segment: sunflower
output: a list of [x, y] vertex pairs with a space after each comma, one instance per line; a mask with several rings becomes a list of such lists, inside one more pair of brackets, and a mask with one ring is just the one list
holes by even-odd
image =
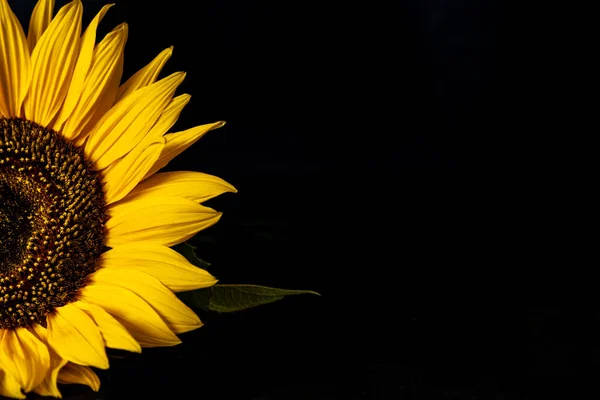
[[168, 133], [191, 98], [188, 94], [174, 95], [185, 76], [181, 71], [158, 80], [162, 68], [172, 53], [172, 47], [164, 50], [143, 68], [121, 84], [128, 27], [123, 23], [97, 41], [97, 26], [112, 5], [105, 5], [83, 30], [81, 0], [73, 0], [53, 14], [54, 0], [40, 0], [33, 10], [27, 35], [5, 0], [0, 0], [0, 395], [23, 399], [28, 392], [60, 398], [57, 383], [80, 383], [99, 389], [99, 379], [91, 368], [108, 369], [107, 347], [140, 353], [142, 347], [172, 346], [181, 342], [177, 335], [203, 325], [195, 313], [176, 298], [175, 292], [210, 287], [217, 280], [207, 272], [190, 264], [183, 256], [170, 248], [217, 222], [222, 214], [199, 203], [235, 188], [218, 177], [191, 171], [157, 172], [206, 133], [222, 126], [223, 122], [201, 125], [179, 132]]

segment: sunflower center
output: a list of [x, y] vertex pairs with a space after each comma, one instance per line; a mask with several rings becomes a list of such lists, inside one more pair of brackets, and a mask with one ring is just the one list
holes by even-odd
[[0, 329], [8, 329], [38, 323], [45, 325], [45, 316], [54, 309], [72, 301], [78, 289], [85, 285], [87, 276], [95, 270], [96, 261], [104, 249], [104, 224], [106, 220], [104, 196], [98, 173], [92, 170], [81, 149], [66, 141], [60, 134], [26, 120], [0, 118]]
[[32, 214], [31, 206], [27, 200], [19, 197], [8, 184], [6, 180], [0, 177], [0, 273], [5, 273], [9, 271], [9, 266], [18, 263], [22, 257], [26, 246], [26, 238], [30, 236], [31, 232], [31, 225], [27, 217]]

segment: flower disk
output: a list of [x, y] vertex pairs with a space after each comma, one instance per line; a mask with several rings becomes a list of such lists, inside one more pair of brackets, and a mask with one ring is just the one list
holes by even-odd
[[78, 289], [84, 285], [86, 276], [95, 270], [96, 261], [103, 250], [103, 232], [106, 219], [103, 193], [98, 173], [92, 170], [81, 149], [67, 142], [57, 133], [26, 120], [1, 118], [0, 123], [0, 302], [4, 305], [0, 310], [0, 328], [12, 328], [29, 325], [35, 322], [45, 325], [45, 316], [55, 308], [70, 302]]

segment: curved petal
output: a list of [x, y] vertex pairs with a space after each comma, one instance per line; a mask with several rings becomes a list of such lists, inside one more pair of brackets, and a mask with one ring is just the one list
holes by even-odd
[[60, 127], [68, 118], [77, 104], [84, 87], [84, 83], [92, 63], [96, 41], [96, 35], [98, 26], [108, 10], [114, 5], [110, 4], [104, 6], [95, 16], [85, 30], [81, 38], [80, 52], [73, 73], [69, 89], [59, 115], [55, 124], [56, 128]]
[[48, 350], [45, 344], [40, 341], [35, 335], [25, 328], [20, 327], [13, 329], [0, 331], [0, 354], [2, 354], [0, 366], [5, 372], [14, 377], [21, 386], [25, 392], [29, 392], [43, 381], [50, 367], [50, 358]]
[[171, 172], [158, 173], [138, 184], [129, 194], [129, 198], [141, 196], [173, 196], [185, 198], [197, 202], [204, 202], [221, 194], [227, 192], [231, 192], [236, 193], [237, 191], [233, 186], [222, 179], [215, 176], [198, 172], [188, 171], [177, 171]]
[[117, 286], [100, 284], [95, 284], [86, 286], [80, 290], [79, 296], [82, 301], [98, 305], [107, 311], [125, 327], [139, 343], [143, 347], [156, 347], [171, 346], [182, 343], [169, 328], [152, 307], [140, 297], [129, 290]]
[[10, 8], [6, 0], [0, 0], [0, 115], [8, 118], [21, 116], [21, 106], [27, 92], [30, 81], [31, 68], [30, 55], [26, 38], [20, 23]]
[[55, 2], [52, 0], [39, 0], [35, 6], [30, 19], [28, 30], [27, 40], [30, 52], [33, 50], [37, 42], [49, 25], [52, 19]]
[[80, 0], [74, 0], [61, 8], [44, 33], [40, 38], [31, 55], [32, 71], [31, 83], [28, 94], [24, 101], [25, 114], [27, 118], [43, 126], [49, 126], [60, 110], [69, 88], [73, 71], [79, 55], [81, 28], [81, 20], [83, 8]]
[[81, 384], [86, 385], [96, 392], [100, 389], [100, 380], [94, 371], [90, 367], [79, 365], [72, 363], [68, 363], [60, 371], [58, 375], [58, 382], [65, 384]]
[[4, 396], [12, 398], [21, 399], [25, 399], [26, 395], [22, 391], [21, 386], [17, 380], [13, 377], [0, 369], [0, 396]]
[[125, 328], [125, 327], [101, 307], [94, 304], [88, 303], [81, 301], [75, 301], [72, 304], [85, 312], [92, 318], [98, 327], [102, 335], [106, 347], [139, 353], [141, 352], [141, 348], [139, 344]]
[[39, 340], [47, 346], [50, 357], [50, 368], [43, 381], [43, 382], [33, 389], [34, 392], [42, 396], [61, 397], [60, 390], [59, 391], [57, 382], [58, 372], [68, 361], [61, 357], [48, 345], [48, 330], [39, 324], [36, 324], [29, 330], [36, 335]]
[[165, 135], [166, 143], [165, 147], [160, 157], [152, 168], [145, 177], [149, 177], [165, 166], [174, 158], [196, 142], [198, 140], [205, 134], [210, 131], [221, 127], [225, 125], [225, 121], [219, 121], [219, 122], [197, 126], [181, 132], [170, 133]]
[[117, 72], [124, 55], [124, 50], [128, 36], [128, 24], [122, 23], [105, 36], [104, 38], [94, 49], [91, 66], [84, 83], [79, 101], [69, 118], [66, 125], [66, 130], [71, 131], [75, 130], [78, 133], [89, 121], [92, 116], [95, 106], [106, 90], [111, 77]]
[[170, 101], [176, 89], [181, 83], [185, 77], [185, 73], [178, 72], [171, 75], [153, 84], [137, 90], [114, 105], [100, 120], [92, 130], [85, 145], [86, 155], [95, 162], [95, 167], [100, 170], [105, 168], [113, 162], [133, 149], [149, 131]]
[[126, 155], [122, 158], [116, 161], [104, 170], [104, 184], [105, 200], [107, 205], [122, 199], [141, 181], [147, 172], [158, 159], [165, 144], [165, 139], [161, 137], [150, 143], [142, 142]]
[[182, 94], [172, 99], [155, 124], [148, 133], [147, 137], [152, 138], [157, 137], [161, 137], [174, 125], [183, 109], [189, 102], [192, 97], [188, 94]]
[[141, 297], [156, 311], [167, 325], [171, 331], [177, 334], [187, 332], [202, 326], [201, 322], [197, 315], [188, 307], [182, 302], [166, 287], [157, 279], [145, 273], [131, 269], [101, 269], [90, 275], [91, 281], [99, 284], [119, 286], [129, 290]]
[[110, 217], [106, 224], [106, 246], [112, 247], [126, 243], [143, 241], [171, 246], [187, 240], [198, 232], [211, 226], [219, 220], [222, 214], [212, 209], [198, 204], [190, 200], [176, 197], [156, 196], [142, 196], [130, 200], [126, 198], [121, 202], [113, 204], [108, 207], [108, 213]]
[[144, 272], [155, 277], [171, 290], [177, 292], [209, 287], [217, 282], [216, 278], [206, 271], [193, 265], [183, 256], [176, 251], [166, 246], [144, 242], [137, 243], [126, 243], [104, 252], [101, 256], [98, 263], [102, 268], [111, 269], [131, 269]]
[[89, 134], [94, 128], [96, 125], [115, 104], [115, 98], [122, 75], [123, 71], [124, 57], [120, 57], [110, 78], [106, 84], [105, 89], [102, 95], [98, 100], [94, 107], [94, 113], [90, 118], [86, 126], [82, 128], [75, 142], [78, 147], [83, 147]]
[[97, 326], [93, 320], [84, 312], [71, 304], [67, 304], [63, 306], [56, 308], [54, 313], [47, 316], [48, 330], [48, 341], [50, 346], [62, 357], [72, 362], [79, 364], [93, 366], [102, 369], [107, 369], [109, 365], [105, 350], [103, 339]]
[[50, 357], [50, 367], [43, 382], [32, 390], [36, 393], [43, 396], [51, 396], [60, 398], [61, 394], [57, 385], [57, 379], [60, 369], [68, 362], [61, 357], [48, 345], [47, 336], [47, 329], [36, 323], [30, 330], [35, 333], [39, 340], [47, 346]]
[[118, 101], [127, 95], [138, 89], [151, 84], [155, 82], [160, 72], [172, 54], [173, 50], [173, 45], [160, 53], [147, 65], [138, 71], [119, 87], [118, 91], [117, 100]]
[[127, 24], [122, 24], [106, 35], [102, 41], [95, 47], [96, 33], [98, 24], [112, 5], [105, 5], [88, 26], [81, 39], [81, 49], [68, 92], [58, 117], [54, 125], [66, 137], [72, 140], [79, 136], [83, 128], [89, 123], [96, 112], [95, 106], [109, 89], [108, 81], [110, 83], [113, 74], [117, 73], [122, 62], [123, 51], [128, 34]]

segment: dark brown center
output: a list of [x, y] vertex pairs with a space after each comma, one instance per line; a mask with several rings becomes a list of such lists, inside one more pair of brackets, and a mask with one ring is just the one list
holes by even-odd
[[99, 174], [91, 169], [91, 163], [85, 159], [83, 151], [69, 142], [59, 134], [26, 120], [0, 118], [0, 329], [7, 329], [39, 323], [45, 325], [45, 316], [54, 309], [72, 301], [78, 289], [85, 285], [87, 276], [95, 270], [97, 260], [104, 248], [105, 201]]

